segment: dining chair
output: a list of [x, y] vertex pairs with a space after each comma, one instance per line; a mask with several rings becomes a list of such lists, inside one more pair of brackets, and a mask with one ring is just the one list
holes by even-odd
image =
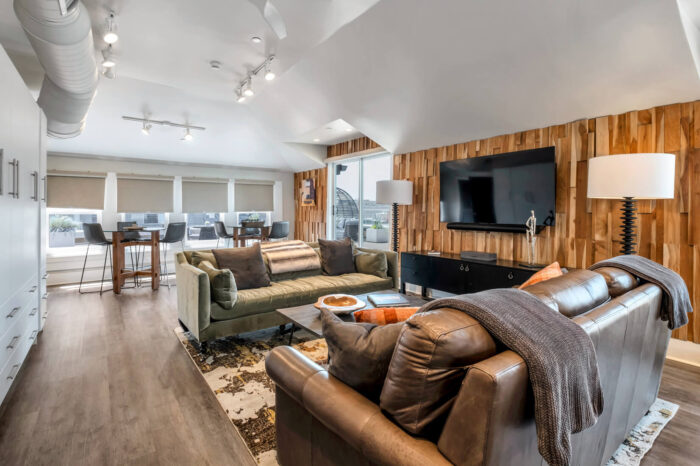
[[272, 224], [270, 232], [267, 238], [269, 240], [287, 239], [289, 235], [290, 225], [288, 221], [277, 221]]
[[220, 221], [216, 221], [214, 225], [215, 226], [215, 230], [217, 237], [217, 243], [216, 248], [218, 248], [220, 239], [224, 238], [224, 248], [228, 239], [233, 240], [234, 236], [233, 234], [229, 234], [226, 229], [224, 222]]
[[182, 250], [184, 253], [184, 239], [187, 227], [185, 222], [173, 222], [168, 224], [165, 235], [160, 241], [160, 247], [163, 258], [161, 261], [161, 278], [163, 275], [163, 269], [165, 274], [167, 286], [170, 290], [170, 283], [167, 265], [167, 253], [169, 245], [180, 241]]
[[90, 247], [91, 246], [106, 246], [105, 254], [99, 293], [102, 295], [107, 258], [109, 257], [110, 267], [110, 278], [111, 276], [112, 262], [111, 253], [110, 255], [112, 243], [106, 237], [100, 223], [82, 223], [85, 240], [87, 244], [87, 246], [79, 287], [79, 293], [82, 294], [93, 293], [97, 291], [89, 291], [83, 292], [82, 287], [85, 269]]

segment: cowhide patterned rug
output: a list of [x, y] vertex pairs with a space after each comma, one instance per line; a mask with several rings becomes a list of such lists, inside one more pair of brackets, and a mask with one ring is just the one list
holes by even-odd
[[[266, 356], [273, 347], [288, 344], [288, 334], [280, 335], [276, 328], [242, 334], [236, 337], [223, 338], [210, 343], [208, 353], [201, 353], [199, 344], [179, 326], [175, 332], [212, 391], [244, 440], [254, 459], [262, 466], [277, 465], [275, 431], [275, 408], [274, 385], [265, 372], [264, 363]], [[327, 347], [324, 339], [317, 339], [303, 330], [297, 330], [294, 335], [293, 346], [314, 361], [321, 363], [327, 362]]]

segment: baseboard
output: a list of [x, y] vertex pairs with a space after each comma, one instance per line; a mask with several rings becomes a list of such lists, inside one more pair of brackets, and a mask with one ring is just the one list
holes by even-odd
[[700, 375], [700, 366], [686, 361], [668, 358], [665, 359], [665, 365], [689, 371]]

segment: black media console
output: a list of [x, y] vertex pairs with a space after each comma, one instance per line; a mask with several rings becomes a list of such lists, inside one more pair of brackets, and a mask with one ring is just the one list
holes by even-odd
[[442, 253], [438, 255], [429, 255], [424, 252], [401, 252], [401, 291], [405, 292], [406, 283], [421, 286], [423, 297], [427, 295], [427, 288], [439, 290], [450, 293], [459, 294], [471, 293], [496, 288], [509, 288], [524, 282], [537, 271], [519, 266], [517, 262], [503, 260], [489, 261], [463, 260], [459, 254]]

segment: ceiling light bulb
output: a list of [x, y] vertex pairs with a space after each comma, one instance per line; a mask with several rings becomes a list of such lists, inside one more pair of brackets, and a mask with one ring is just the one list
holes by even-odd
[[153, 125], [148, 124], [145, 122], [144, 122], [141, 130], [143, 134], [147, 136], [150, 134], [150, 130], [152, 126]]
[[241, 89], [239, 88], [236, 93], [237, 97], [237, 102], [240, 103], [244, 102], [246, 98], [242, 93]]
[[257, 36], [253, 36], [251, 39], [251, 42], [258, 44], [262, 43], [262, 39], [261, 38]]
[[116, 62], [113, 57], [112, 49], [112, 45], [110, 44], [107, 48], [102, 51], [103, 59], [102, 66], [106, 68], [110, 68], [115, 66]]
[[186, 132], [183, 138], [186, 141], [191, 141], [193, 138], [190, 132], [189, 127], [188, 129], [187, 127]]
[[320, 139], [319, 138], [315, 138], [314, 137], [313, 142], [320, 142]]
[[243, 91], [243, 95], [248, 97], [252, 97], [254, 94], [251, 83], [251, 78], [248, 78], [247, 83], [246, 81], [245, 87]]
[[105, 78], [112, 79], [114, 79], [116, 76], [115, 71], [115, 67], [107, 67], [109, 68], [105, 68], [102, 73]]
[[117, 42], [119, 38], [117, 32], [117, 28], [115, 20], [115, 16], [113, 12], [111, 12], [107, 18], [105, 31], [103, 36], [103, 40], [108, 44], [112, 44]]
[[275, 79], [276, 75], [275, 74], [271, 69], [269, 62], [270, 61], [268, 61], [265, 67], [266, 72], [264, 76], [267, 81], [271, 81]]

